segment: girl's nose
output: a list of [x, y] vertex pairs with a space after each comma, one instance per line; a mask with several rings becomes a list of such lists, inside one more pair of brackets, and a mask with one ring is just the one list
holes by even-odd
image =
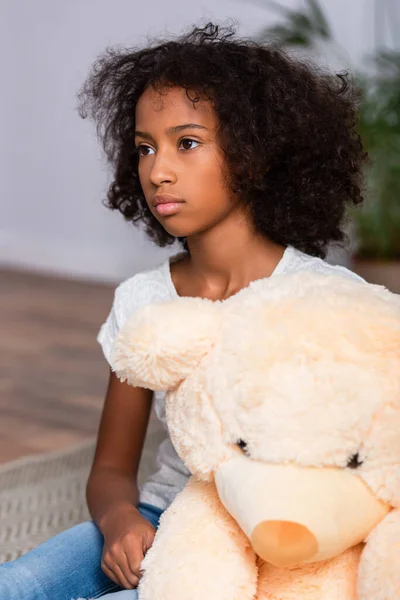
[[150, 173], [150, 179], [152, 184], [158, 187], [166, 183], [175, 183], [177, 178], [172, 158], [168, 156], [167, 152], [158, 152], [155, 156], [153, 164]]

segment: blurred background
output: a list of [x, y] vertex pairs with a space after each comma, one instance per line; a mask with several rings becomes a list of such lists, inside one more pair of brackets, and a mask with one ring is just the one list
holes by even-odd
[[184, 0], [68, 0], [2, 0], [0, 7], [1, 80], [0, 109], [1, 136], [0, 159], [1, 208], [0, 217], [0, 253], [1, 261], [0, 464], [28, 454], [56, 450], [87, 439], [96, 432], [107, 378], [107, 368], [95, 340], [98, 329], [109, 312], [116, 283], [176, 252], [176, 248], [161, 250], [149, 243], [139, 231], [102, 205], [110, 175], [98, 145], [92, 123], [80, 119], [76, 111], [76, 94], [97, 55], [108, 46], [145, 44], [148, 37], [178, 34], [193, 24], [236, 19], [240, 34], [258, 39], [272, 39], [333, 69], [352, 71], [365, 92], [358, 127], [374, 162], [368, 172], [368, 199], [364, 209], [352, 215], [351, 243], [347, 251], [332, 249], [328, 260], [346, 264], [368, 278], [400, 293], [400, 9], [398, 0], [281, 0], [203, 0], [195, 3]]

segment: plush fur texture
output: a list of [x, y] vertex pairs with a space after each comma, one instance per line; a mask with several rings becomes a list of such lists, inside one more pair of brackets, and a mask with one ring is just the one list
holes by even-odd
[[[163, 515], [153, 548], [146, 556], [143, 563], [144, 575], [139, 588], [139, 596], [141, 600], [153, 600], [157, 598], [184, 598], [192, 600], [202, 600], [215, 597], [215, 588], [219, 589], [218, 600], [242, 600], [254, 598], [257, 587], [257, 575], [256, 558], [251, 548], [249, 541], [234, 521], [220, 503], [214, 485], [192, 478], [168, 511]], [[190, 543], [195, 539], [195, 544]]]
[[[335, 276], [304, 272], [258, 281], [224, 302], [185, 298], [140, 309], [124, 327], [114, 347], [115, 371], [130, 383], [157, 390], [167, 389], [167, 418], [173, 444], [195, 478], [166, 513], [155, 543], [144, 561], [145, 574], [140, 591], [141, 600], [160, 598], [167, 600], [207, 599], [308, 600], [397, 600], [400, 596], [400, 529], [397, 509], [400, 503], [400, 299], [383, 288]], [[221, 465], [238, 455], [237, 440], [245, 441], [248, 459], [264, 464], [291, 465], [303, 468], [350, 470], [390, 513], [369, 536], [364, 551], [355, 537], [353, 548], [327, 562], [281, 569], [265, 563], [253, 555], [248, 541], [222, 505], [215, 490], [214, 477]], [[255, 568], [258, 572], [258, 586], [255, 590]]]
[[362, 555], [359, 569], [358, 600], [391, 600], [400, 597], [400, 510], [393, 510], [374, 530], [367, 539], [367, 543]]

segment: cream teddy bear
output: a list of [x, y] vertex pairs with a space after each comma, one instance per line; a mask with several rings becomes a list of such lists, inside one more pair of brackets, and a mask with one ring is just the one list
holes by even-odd
[[258, 281], [222, 303], [190, 298], [143, 307], [125, 325], [113, 349], [117, 376], [135, 386], [168, 391], [166, 411], [172, 441], [193, 476], [164, 515], [153, 545], [143, 561], [144, 574], [139, 590], [139, 600], [400, 600], [400, 298], [383, 288], [336, 276], [302, 272]]

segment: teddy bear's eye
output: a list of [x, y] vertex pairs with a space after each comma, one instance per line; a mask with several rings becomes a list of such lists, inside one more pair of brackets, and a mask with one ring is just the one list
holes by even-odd
[[238, 447], [244, 452], [248, 451], [247, 450], [247, 444], [244, 440], [240, 439], [236, 441]]
[[359, 468], [363, 463], [363, 462], [364, 461], [360, 460], [359, 453], [357, 453], [355, 454], [349, 458], [347, 465], [348, 468], [355, 469]]

